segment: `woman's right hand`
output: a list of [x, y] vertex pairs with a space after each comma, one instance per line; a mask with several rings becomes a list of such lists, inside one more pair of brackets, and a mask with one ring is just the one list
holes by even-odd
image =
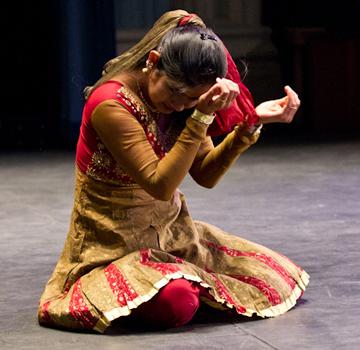
[[205, 114], [210, 115], [215, 112], [230, 107], [234, 100], [240, 92], [237, 84], [232, 81], [228, 79], [222, 78], [217, 78], [215, 84], [205, 93], [199, 97], [199, 101], [196, 107], [196, 109]]
[[300, 106], [300, 100], [298, 96], [295, 91], [290, 88], [289, 86], [285, 86], [284, 91], [285, 89], [286, 96], [282, 98], [274, 100], [267, 101], [262, 103], [256, 107], [256, 111], [260, 119], [260, 123], [264, 124], [269, 123], [273, 123], [277, 122], [288, 123], [292, 122], [296, 112]]

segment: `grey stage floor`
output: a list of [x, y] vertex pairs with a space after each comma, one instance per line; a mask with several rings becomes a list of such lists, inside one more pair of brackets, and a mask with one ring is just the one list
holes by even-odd
[[360, 142], [339, 142], [331, 144], [258, 145], [243, 156], [215, 189], [209, 190], [200, 188], [188, 177], [181, 188], [186, 194], [194, 218], [208, 221], [224, 229], [282, 252], [306, 269], [311, 276], [309, 287], [298, 307], [275, 319], [245, 319], [231, 320], [215, 315], [212, 319], [205, 315], [185, 327], [161, 332], [112, 330], [104, 335], [61, 331], [39, 327], [36, 318], [37, 300], [57, 260], [67, 231], [72, 203], [74, 153], [53, 153], [5, 154], [0, 156], [0, 246], [1, 250], [0, 289], [0, 349], [9, 349], [171, 349], [360, 349]]

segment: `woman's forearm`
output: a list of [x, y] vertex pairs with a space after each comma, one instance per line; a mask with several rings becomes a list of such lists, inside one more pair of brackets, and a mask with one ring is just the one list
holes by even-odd
[[160, 159], [155, 153], [146, 136], [142, 127], [135, 118], [116, 101], [111, 100], [101, 103], [93, 113], [92, 118], [92, 123], [95, 129], [102, 141], [125, 172], [129, 174], [141, 187], [156, 199], [165, 200], [169, 200], [176, 189], [189, 171], [201, 143], [206, 138], [207, 125], [200, 123], [192, 118], [188, 118], [186, 126], [180, 135], [172, 148], [164, 158]]
[[226, 137], [220, 144], [213, 148], [208, 147], [208, 151], [201, 157], [196, 160], [190, 171], [191, 174], [195, 181], [202, 186], [209, 188], [214, 187], [222, 177], [239, 157], [244, 152], [254, 143], [256, 142], [259, 135], [258, 134], [251, 136], [251, 140], [245, 139], [244, 133], [237, 127], [230, 133]]

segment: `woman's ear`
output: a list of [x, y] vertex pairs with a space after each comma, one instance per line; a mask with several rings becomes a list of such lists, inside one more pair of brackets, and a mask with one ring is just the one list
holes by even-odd
[[155, 50], [151, 50], [149, 53], [147, 61], [150, 63], [152, 63], [155, 68], [160, 58], [160, 52], [159, 52]]

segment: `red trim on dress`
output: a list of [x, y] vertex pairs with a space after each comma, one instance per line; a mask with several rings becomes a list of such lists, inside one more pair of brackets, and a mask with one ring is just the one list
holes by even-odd
[[[164, 275], [175, 273], [181, 270], [179, 267], [171, 263], [162, 263], [158, 262], [150, 261], [151, 254], [151, 250], [149, 249], [142, 249], [140, 252], [140, 260], [141, 264], [148, 266], [158, 271]], [[179, 260], [176, 262], [179, 263]]]
[[245, 252], [224, 246], [218, 245], [212, 242], [204, 240], [201, 240], [201, 243], [221, 251], [230, 256], [235, 257], [239, 257], [243, 256], [246, 257], [250, 257], [262, 262], [271, 268], [279, 274], [290, 287], [292, 290], [296, 287], [296, 283], [285, 269], [271, 257], [266, 255], [262, 253], [250, 252]]
[[176, 263], [183, 264], [184, 263], [184, 259], [183, 259], [179, 257], [175, 256], [175, 261]]
[[260, 290], [266, 297], [271, 305], [274, 306], [279, 304], [282, 302], [280, 294], [269, 284], [262, 280], [258, 278], [249, 276], [241, 275], [230, 275], [230, 277], [232, 277], [238, 280], [253, 286]]
[[214, 273], [210, 273], [210, 275], [215, 282], [216, 288], [217, 291], [220, 297], [230, 304], [234, 306], [238, 313], [246, 313], [246, 308], [236, 303], [235, 301], [230, 294], [226, 287]]
[[52, 320], [48, 311], [48, 309], [50, 305], [51, 301], [47, 301], [41, 305], [41, 310], [42, 320], [49, 323], [52, 323]]
[[72, 293], [69, 305], [69, 310], [74, 319], [78, 320], [82, 324], [84, 328], [93, 329], [97, 323], [97, 319], [92, 315], [88, 307], [85, 302], [84, 298], [85, 298], [82, 292], [80, 278], [74, 284]]
[[105, 268], [104, 273], [106, 277], [112, 291], [117, 298], [118, 303], [122, 306], [127, 305], [127, 302], [133, 300], [139, 296], [134, 290], [118, 268], [114, 264], [110, 264]]

